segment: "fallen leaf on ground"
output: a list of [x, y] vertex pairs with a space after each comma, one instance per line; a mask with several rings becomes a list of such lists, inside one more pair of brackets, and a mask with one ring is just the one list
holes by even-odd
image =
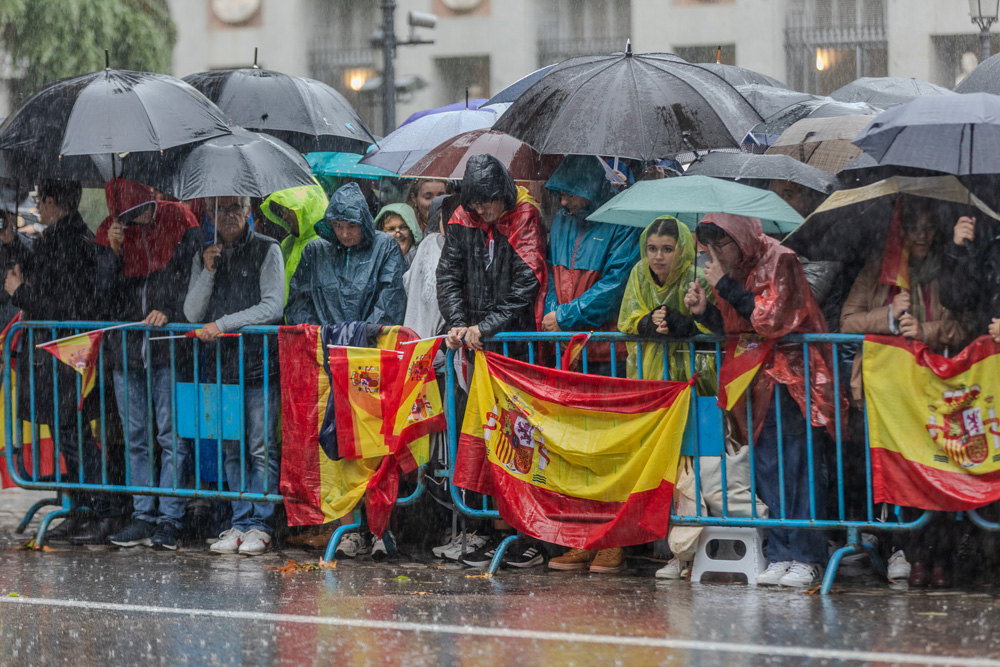
[[408, 577], [404, 575], [400, 575], [396, 577], [395, 576], [394, 580], [400, 583], [410, 583], [412, 580]]
[[466, 575], [466, 578], [481, 578], [486, 579], [491, 578], [494, 576], [492, 574], [488, 573], [483, 573], [485, 574], [473, 575]]
[[300, 572], [321, 570], [321, 566], [311, 563], [300, 563], [294, 560], [289, 559], [285, 566], [264, 566], [265, 568], [286, 574]]
[[328, 569], [335, 570], [337, 567], [337, 560], [327, 561], [321, 558], [319, 562], [319, 568], [324, 569]]
[[19, 593], [15, 592], [11, 592], [7, 594], [6, 597], [21, 597], [21, 595]]

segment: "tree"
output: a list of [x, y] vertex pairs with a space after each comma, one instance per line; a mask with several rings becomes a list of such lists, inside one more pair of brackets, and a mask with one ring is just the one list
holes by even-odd
[[111, 68], [161, 72], [169, 72], [177, 31], [164, 0], [0, 0], [0, 44], [10, 57], [15, 75], [10, 84], [11, 101], [15, 107], [49, 81], [99, 70], [105, 66], [105, 50], [109, 51]]

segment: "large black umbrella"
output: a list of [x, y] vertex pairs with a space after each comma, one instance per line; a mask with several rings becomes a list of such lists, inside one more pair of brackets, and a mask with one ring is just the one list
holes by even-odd
[[954, 88], [954, 92], [964, 94], [978, 92], [1000, 94], [1000, 53], [986, 59], [971, 72]]
[[814, 190], [828, 194], [834, 190], [836, 183], [836, 176], [798, 161], [786, 155], [764, 155], [748, 153], [734, 153], [712, 152], [691, 163], [685, 172], [685, 176], [700, 175], [739, 181], [753, 181], [784, 180], [794, 182]]
[[327, 84], [315, 80], [254, 67], [245, 69], [207, 71], [186, 76], [185, 80], [203, 93], [223, 110], [229, 123], [251, 130], [265, 132], [281, 139], [301, 152], [350, 152], [363, 154], [375, 139], [353, 106], [338, 92]]
[[785, 84], [774, 78], [755, 71], [733, 65], [717, 63], [691, 63], [697, 66], [708, 70], [718, 75], [734, 86], [757, 84], [783, 89], [788, 89]]
[[862, 77], [834, 91], [829, 97], [844, 102], [864, 102], [883, 109], [907, 102], [918, 97], [929, 96], [954, 95], [953, 91], [930, 83], [913, 78], [893, 77]]
[[512, 103], [524, 92], [532, 85], [552, 69], [556, 65], [548, 65], [537, 70], [525, 76], [503, 89], [492, 97], [482, 106], [486, 106], [503, 103]]
[[956, 175], [979, 174], [1000, 174], [1000, 97], [982, 92], [962, 95], [922, 97], [881, 112], [852, 142], [877, 160], [879, 164], [928, 169]]
[[649, 160], [671, 156], [684, 151], [738, 146], [748, 130], [762, 119], [736, 89], [719, 76], [670, 54], [633, 54], [629, 46], [624, 54], [572, 58], [554, 67], [520, 96], [492, 127], [529, 144], [541, 153], [604, 155]]
[[0, 128], [0, 149], [13, 154], [41, 154], [40, 161], [51, 164], [61, 156], [162, 150], [230, 133], [229, 128], [218, 108], [204, 96], [183, 81], [163, 74], [106, 69], [101, 71], [53, 82], [37, 93], [7, 119]]

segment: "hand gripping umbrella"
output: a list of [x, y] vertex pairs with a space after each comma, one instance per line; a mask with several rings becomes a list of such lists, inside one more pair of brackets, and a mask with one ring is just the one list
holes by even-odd
[[492, 128], [526, 142], [542, 154], [579, 154], [613, 156], [650, 160], [672, 156], [685, 151], [724, 148], [738, 148], [747, 131], [762, 119], [745, 98], [721, 76], [671, 54], [633, 54], [628, 44], [625, 53], [572, 58], [557, 65], [524, 92], [499, 119]]

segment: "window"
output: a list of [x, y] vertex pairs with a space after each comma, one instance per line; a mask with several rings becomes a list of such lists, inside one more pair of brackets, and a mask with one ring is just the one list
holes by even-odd
[[538, 13], [537, 30], [538, 63], [539, 67], [559, 62], [575, 56], [623, 52], [631, 30], [631, 0], [547, 0], [536, 4]]

